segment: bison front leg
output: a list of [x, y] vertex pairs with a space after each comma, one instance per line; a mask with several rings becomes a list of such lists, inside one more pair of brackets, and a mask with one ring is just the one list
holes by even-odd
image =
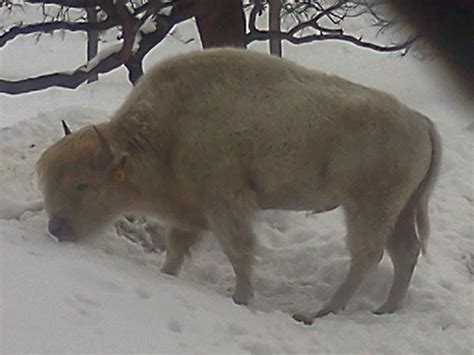
[[178, 274], [184, 261], [185, 256], [190, 254], [189, 253], [190, 248], [200, 239], [198, 233], [193, 231], [187, 231], [172, 227], [167, 231], [165, 239], [166, 245], [166, 258], [161, 270], [163, 272], [167, 274], [174, 275]]
[[249, 217], [251, 212], [244, 206], [237, 203], [220, 208], [216, 211], [211, 212], [209, 217], [210, 227], [223, 249], [233, 267], [236, 279], [235, 289], [232, 297], [235, 303], [244, 305], [248, 303], [253, 294], [252, 275], [252, 271], [254, 258], [255, 238], [251, 225]]

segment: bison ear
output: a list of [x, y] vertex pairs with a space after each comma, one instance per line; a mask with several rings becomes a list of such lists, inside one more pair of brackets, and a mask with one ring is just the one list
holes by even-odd
[[124, 167], [129, 157], [129, 153], [124, 153], [119, 156], [119, 157], [115, 159], [113, 166], [113, 177], [115, 181], [119, 182], [123, 182], [125, 178], [125, 176]]
[[108, 167], [114, 160], [114, 158], [110, 145], [107, 140], [105, 136], [100, 132], [96, 126], [92, 126], [96, 133], [99, 141], [100, 142], [100, 146], [99, 151], [96, 158], [96, 164], [95, 164], [98, 169], [104, 169]]

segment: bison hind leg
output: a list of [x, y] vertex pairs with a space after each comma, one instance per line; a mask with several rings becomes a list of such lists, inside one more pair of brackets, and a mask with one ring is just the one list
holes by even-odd
[[394, 269], [394, 276], [388, 297], [384, 304], [375, 311], [376, 314], [391, 313], [395, 312], [401, 305], [407, 292], [420, 251], [420, 245], [417, 238], [414, 213], [413, 209], [407, 206], [400, 215], [394, 228], [387, 241], [386, 248], [391, 258]]
[[318, 312], [308, 315], [296, 314], [293, 318], [306, 324], [311, 324], [314, 319], [343, 310], [347, 303], [356, 292], [367, 275], [379, 262], [382, 257], [386, 240], [394, 224], [399, 211], [393, 204], [389, 203], [385, 199], [384, 203], [377, 201], [371, 201], [371, 203], [354, 203], [345, 207], [348, 233], [347, 238], [347, 242], [351, 257], [351, 261], [349, 271], [345, 279], [330, 299]]

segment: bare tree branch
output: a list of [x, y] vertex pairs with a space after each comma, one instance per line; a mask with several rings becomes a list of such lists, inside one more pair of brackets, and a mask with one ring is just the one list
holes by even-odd
[[73, 73], [59, 73], [49, 74], [17, 81], [0, 80], [0, 92], [11, 94], [17, 94], [45, 89], [53, 86], [73, 89], [76, 88], [91, 77], [103, 73], [105, 73], [117, 68], [123, 64], [123, 60], [121, 58], [122, 54], [121, 51], [111, 55], [100, 62], [93, 68], [88, 70], [83, 66], [79, 67]]
[[19, 25], [9, 29], [9, 30], [0, 36], [0, 48], [4, 46], [8, 42], [20, 35], [26, 35], [34, 33], [42, 32], [46, 33], [58, 30], [77, 31], [85, 31], [96, 30], [100, 31], [109, 29], [118, 25], [119, 24], [115, 19], [110, 19], [105, 21], [93, 23], [88, 22], [72, 23], [68, 23], [63, 21], [47, 22], [28, 25]]
[[51, 4], [63, 6], [76, 8], [97, 7], [102, 7], [106, 1], [96, 0], [25, 0], [25, 2], [32, 4]]
[[143, 59], [148, 53], [151, 50], [166, 37], [169, 32], [176, 24], [185, 20], [192, 16], [188, 13], [174, 10], [170, 16], [162, 16], [158, 18], [158, 26], [156, 31], [142, 35], [139, 48], [125, 64], [125, 65], [129, 72], [129, 80], [135, 85], [140, 77], [143, 75], [143, 70], [142, 65]]
[[140, 6], [136, 9], [135, 10], [134, 14], [137, 15], [145, 16], [145, 17], [156, 14], [156, 13], [162, 9], [169, 7], [176, 6], [178, 5], [178, 1], [168, 1], [157, 0], [153, 1], [149, 1], [146, 3]]
[[267, 40], [271, 38], [278, 38], [282, 40], [286, 40], [294, 44], [302, 44], [316, 41], [337, 40], [351, 43], [360, 47], [366, 48], [382, 52], [392, 52], [406, 50], [412, 45], [416, 38], [412, 38], [401, 44], [388, 46], [379, 45], [374, 43], [364, 41], [360, 38], [342, 33], [338, 33], [316, 34], [299, 37], [296, 37], [289, 32], [276, 32], [259, 30], [251, 33], [247, 36], [248, 42]]

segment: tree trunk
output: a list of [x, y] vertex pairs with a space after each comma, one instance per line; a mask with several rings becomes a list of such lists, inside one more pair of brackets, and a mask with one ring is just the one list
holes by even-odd
[[[98, 52], [98, 31], [91, 30], [87, 32], [88, 41], [87, 42], [87, 62], [91, 61], [93, 58], [97, 56]], [[94, 8], [86, 8], [87, 16], [87, 20], [90, 24], [90, 22], [97, 22], [97, 10]], [[87, 80], [88, 83], [94, 82], [98, 80], [98, 75], [96, 75]]]
[[194, 9], [197, 26], [200, 34], [202, 46], [204, 48], [229, 46], [234, 47], [246, 48], [245, 34], [246, 28], [245, 16], [242, 4], [242, 0], [196, 0]]
[[[281, 0], [269, 0], [269, 28], [271, 32], [280, 32], [280, 20]], [[277, 38], [270, 38], [270, 53], [279, 57], [283, 56], [282, 55], [282, 49], [281, 40]]]

